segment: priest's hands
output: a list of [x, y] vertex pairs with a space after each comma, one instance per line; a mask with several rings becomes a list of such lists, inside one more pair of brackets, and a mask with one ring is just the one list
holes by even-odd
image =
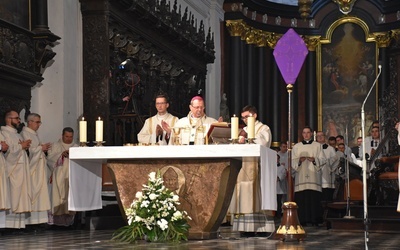
[[172, 130], [169, 125], [168, 123], [163, 120], [161, 121], [162, 129], [165, 130], [168, 135], [172, 134], [171, 133], [171, 129]]
[[51, 143], [47, 143], [40, 145], [42, 146], [42, 150], [43, 152], [47, 152], [51, 147]]
[[240, 144], [244, 144], [246, 141], [247, 135], [246, 131], [242, 130], [241, 131], [239, 134], [239, 139], [238, 143]]
[[1, 143], [1, 151], [3, 152], [7, 152], [9, 146], [8, 145], [5, 141], [1, 141], [0, 145]]
[[69, 150], [66, 150], [62, 152], [62, 156], [68, 158], [69, 156]]
[[156, 136], [160, 136], [163, 135], [163, 131], [162, 127], [158, 124], [157, 123], [156, 130]]
[[21, 144], [23, 150], [25, 150], [29, 149], [31, 142], [31, 140], [29, 139], [27, 140], [18, 142], [20, 143], [18, 144]]

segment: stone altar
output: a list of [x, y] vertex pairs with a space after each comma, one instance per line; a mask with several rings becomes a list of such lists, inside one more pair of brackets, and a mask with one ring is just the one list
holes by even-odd
[[[263, 196], [276, 197], [276, 167], [270, 167], [276, 165], [276, 153], [268, 148], [255, 144], [250, 145], [205, 145], [183, 146], [144, 146], [122, 147], [78, 147], [70, 149], [70, 176], [69, 209], [73, 211], [85, 211], [101, 209], [101, 164], [106, 162], [112, 176], [117, 198], [122, 214], [125, 215], [124, 210], [135, 198], [136, 192], [141, 190], [143, 184], [147, 183], [149, 173], [159, 170], [163, 176], [166, 185], [170, 185], [171, 181], [176, 184], [175, 190], [179, 194], [181, 203], [180, 209], [186, 210], [193, 220], [188, 222], [191, 226], [189, 233], [189, 239], [211, 239], [219, 237], [217, 231], [227, 212], [243, 157], [259, 157], [264, 170], [260, 176], [265, 179], [268, 186], [263, 188], [264, 192]], [[263, 209], [276, 210], [276, 204], [269, 202], [263, 205]], [[166, 180], [164, 173], [175, 178]]]

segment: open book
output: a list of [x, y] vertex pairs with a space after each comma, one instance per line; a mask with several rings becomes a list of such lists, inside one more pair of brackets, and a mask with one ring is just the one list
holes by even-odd
[[[227, 144], [231, 143], [231, 124], [226, 122], [217, 122], [212, 124], [211, 124], [207, 134], [209, 142], [209, 144]], [[241, 131], [239, 127], [239, 135]]]

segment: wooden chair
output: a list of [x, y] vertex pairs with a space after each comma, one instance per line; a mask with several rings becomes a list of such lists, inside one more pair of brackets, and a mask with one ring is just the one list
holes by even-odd
[[377, 190], [376, 191], [378, 204], [388, 204], [392, 202], [397, 202], [399, 189], [398, 178], [399, 156], [391, 156], [389, 157], [382, 157], [375, 162], [376, 168], [373, 172], [374, 177], [376, 180], [376, 186]]

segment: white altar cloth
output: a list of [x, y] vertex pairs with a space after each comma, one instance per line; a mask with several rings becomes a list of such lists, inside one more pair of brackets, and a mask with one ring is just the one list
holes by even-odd
[[68, 202], [70, 211], [87, 211], [101, 209], [102, 207], [101, 191], [102, 187], [102, 164], [110, 160], [137, 159], [149, 159], [206, 158], [234, 158], [239, 159], [247, 157], [260, 157], [261, 169], [261, 175], [262, 209], [269, 210], [276, 210], [277, 206], [276, 197], [276, 169], [277, 160], [276, 152], [266, 147], [256, 144], [226, 144], [222, 145], [202, 145], [180, 146], [116, 146], [94, 147], [71, 147], [69, 150], [70, 166], [69, 171], [70, 175], [68, 180], [70, 185]]

